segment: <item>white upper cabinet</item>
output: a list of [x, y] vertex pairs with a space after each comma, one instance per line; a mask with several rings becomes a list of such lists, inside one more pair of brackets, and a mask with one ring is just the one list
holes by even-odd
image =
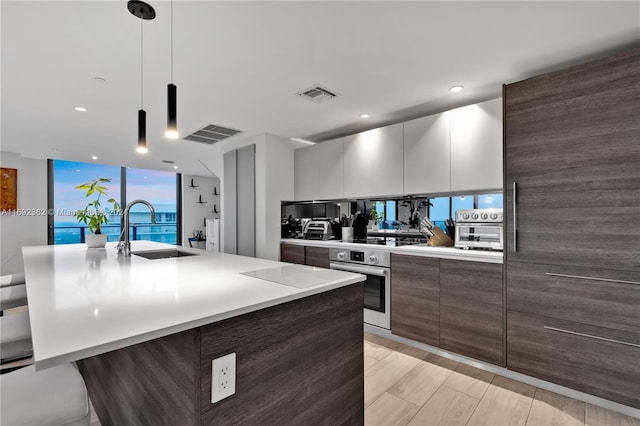
[[343, 175], [344, 169], [343, 164], [343, 138], [340, 138], [316, 144], [314, 147], [316, 152], [315, 159], [318, 169], [318, 191], [316, 199], [321, 200], [336, 199], [343, 198], [344, 194], [343, 181], [344, 177]]
[[343, 137], [294, 150], [294, 197], [296, 201], [306, 201], [317, 200], [338, 199], [343, 197]]
[[294, 151], [294, 195], [295, 201], [300, 201], [313, 200], [317, 192], [318, 172], [317, 162], [314, 159], [313, 146], [303, 148], [299, 148]]
[[425, 194], [444, 193], [450, 191], [450, 116], [449, 112], [442, 113], [404, 122], [404, 194]]
[[450, 111], [451, 123], [451, 191], [470, 191], [503, 189], [502, 110], [502, 99], [498, 98], [493, 100], [456, 109]]
[[374, 129], [344, 138], [344, 198], [396, 196], [403, 194], [403, 123]]

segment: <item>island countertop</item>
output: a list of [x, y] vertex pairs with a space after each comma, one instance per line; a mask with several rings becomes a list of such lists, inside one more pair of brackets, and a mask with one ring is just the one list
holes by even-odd
[[[115, 243], [108, 243], [106, 249], [89, 249], [83, 244], [23, 247], [23, 252], [35, 363], [37, 370], [85, 358], [244, 314], [363, 281], [363, 275], [220, 253], [212, 253], [181, 247], [180, 250], [199, 255], [151, 260], [135, 255], [125, 257], [116, 253]], [[146, 241], [132, 241], [132, 252], [177, 248], [171, 245]]]

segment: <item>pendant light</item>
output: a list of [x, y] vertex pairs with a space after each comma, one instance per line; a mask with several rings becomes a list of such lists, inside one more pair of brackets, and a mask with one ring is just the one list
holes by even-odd
[[138, 143], [136, 151], [139, 153], [147, 153], [148, 151], [146, 141], [146, 112], [143, 108], [143, 20], [153, 20], [156, 16], [154, 8], [143, 1], [135, 0], [130, 0], [127, 5], [128, 10], [135, 16], [141, 19], [141, 108], [138, 112]]
[[170, 49], [171, 53], [171, 82], [167, 87], [167, 128], [164, 136], [170, 139], [177, 139], [179, 136], [177, 125], [177, 88], [173, 83], [173, 0], [171, 0], [171, 26], [170, 24], [171, 32], [171, 45]]

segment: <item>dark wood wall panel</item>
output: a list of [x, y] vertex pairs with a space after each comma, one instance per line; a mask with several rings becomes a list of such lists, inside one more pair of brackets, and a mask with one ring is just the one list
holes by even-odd
[[305, 264], [305, 246], [300, 245], [288, 244], [281, 244], [280, 249], [280, 261], [285, 262], [299, 264]]
[[391, 291], [392, 295], [391, 320], [392, 333], [435, 346], [439, 346], [439, 323], [440, 319], [439, 304], [440, 291], [439, 280], [439, 259], [392, 254]]
[[329, 256], [329, 248], [317, 247], [305, 246], [305, 264], [307, 265], [319, 267], [328, 269], [330, 263]]
[[631, 335], [597, 327], [539, 316], [509, 311], [507, 320], [508, 346], [507, 358], [510, 369], [545, 380], [634, 407], [640, 409], [640, 375], [639, 348], [613, 342], [551, 330], [545, 327], [551, 327], [635, 343]]
[[503, 365], [503, 283], [502, 265], [476, 262], [447, 260], [441, 259], [440, 264], [440, 346], [444, 349], [499, 365]]
[[90, 397], [102, 426], [139, 425], [184, 425], [199, 424], [200, 399], [199, 394], [199, 363], [197, 362], [199, 342], [199, 330], [190, 330], [78, 361], [78, 367], [85, 380]]
[[[547, 74], [505, 86], [504, 96], [505, 132], [505, 204], [506, 258], [515, 261], [589, 267], [604, 265], [611, 269], [639, 271], [640, 267], [640, 227], [632, 226], [640, 215], [640, 82], [640, 48], [611, 57]], [[518, 252], [513, 252], [512, 182], [518, 185], [517, 215], [518, 229]]]
[[[202, 424], [364, 424], [363, 299], [363, 285], [360, 283], [244, 315], [239, 317], [202, 327], [201, 381]], [[210, 404], [211, 360], [235, 351], [237, 359], [236, 394], [215, 404]]]

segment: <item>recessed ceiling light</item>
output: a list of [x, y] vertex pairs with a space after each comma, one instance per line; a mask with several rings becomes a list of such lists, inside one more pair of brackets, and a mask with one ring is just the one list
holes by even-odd
[[449, 88], [449, 91], [453, 93], [457, 93], [462, 91], [464, 87], [465, 86], [460, 85], [456, 85]]
[[81, 112], [86, 112], [87, 110], [87, 108], [82, 106], [74, 106], [74, 110]]
[[174, 164], [173, 169], [178, 169], [178, 166], [175, 166]]
[[360, 119], [361, 118], [365, 119], [370, 117], [370, 114], [366, 113], [361, 113], [360, 115]]
[[90, 157], [94, 160], [97, 160], [98, 158], [98, 157], [94, 155], [95, 156]]

